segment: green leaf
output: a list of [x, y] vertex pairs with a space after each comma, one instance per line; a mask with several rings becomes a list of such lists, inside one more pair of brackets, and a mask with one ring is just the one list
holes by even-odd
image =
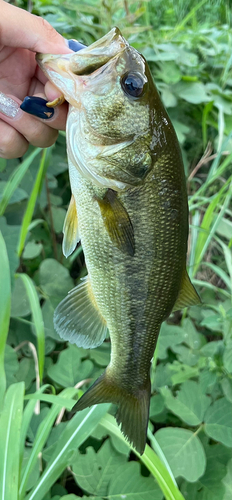
[[199, 375], [199, 368], [197, 367], [191, 367], [182, 363], [177, 362], [179, 361], [175, 361], [171, 364], [170, 368], [170, 372], [172, 372], [171, 379], [173, 385], [179, 384], [182, 383], [191, 378], [196, 377]]
[[[45, 417], [38, 428], [36, 435], [30, 455], [30, 456], [21, 474], [21, 478], [19, 492], [19, 499], [23, 500], [25, 493], [28, 488], [28, 482], [36, 464], [37, 458], [39, 454], [42, 450], [46, 442], [52, 427], [57, 416], [60, 410], [59, 399], [64, 399], [69, 398], [75, 395], [76, 389], [70, 388], [62, 391], [61, 396], [63, 397], [58, 397], [58, 404], [54, 404]], [[37, 394], [34, 396], [43, 396], [43, 394]]]
[[139, 464], [134, 462], [130, 462], [122, 466], [117, 470], [115, 475], [111, 480], [108, 492], [107, 498], [110, 500], [121, 500], [125, 498], [129, 500], [162, 500], [162, 493], [161, 491], [152, 477], [143, 477], [140, 472], [140, 468]]
[[196, 382], [189, 380], [182, 384], [179, 392], [178, 392], [176, 397], [174, 397], [169, 389], [165, 387], [161, 389], [161, 393], [164, 398], [167, 408], [182, 419], [185, 422], [189, 425], [195, 426], [203, 422], [205, 413], [211, 402], [210, 398], [202, 393], [201, 388]]
[[157, 357], [160, 359], [164, 359], [166, 358], [168, 354], [167, 350], [173, 348], [173, 346], [177, 345], [183, 342], [185, 338], [185, 334], [184, 330], [180, 327], [175, 325], [170, 325], [165, 322], [163, 322], [161, 328], [158, 340], [157, 347]]
[[[183, 496], [177, 488], [169, 474], [166, 468], [162, 462], [150, 447], [146, 444], [145, 450], [142, 456], [137, 453], [135, 449], [132, 448], [133, 451], [139, 458], [147, 468], [156, 480], [160, 488], [164, 495], [166, 500], [184, 500]], [[130, 447], [129, 443], [125, 439], [122, 434], [115, 420], [112, 416], [107, 414], [100, 422], [100, 425], [108, 432], [116, 436], [124, 442], [129, 447]]]
[[22, 273], [15, 276], [20, 277], [23, 282], [26, 289], [32, 313], [33, 320], [37, 338], [38, 354], [38, 360], [40, 380], [44, 379], [43, 378], [43, 373], [45, 357], [45, 337], [43, 320], [38, 297], [35, 287], [31, 278], [27, 275]]
[[17, 382], [15, 375], [17, 371], [19, 366], [17, 354], [15, 350], [10, 346], [7, 343], [5, 347], [5, 353], [4, 360], [6, 379], [7, 383], [7, 387], [11, 384], [12, 384]]
[[189, 318], [185, 318], [183, 322], [183, 328], [185, 336], [184, 339], [184, 343], [185, 343], [193, 350], [197, 350], [201, 348], [206, 342], [204, 336], [198, 332], [194, 325], [193, 321]]
[[102, 404], [100, 405], [91, 407], [91, 409], [87, 409], [77, 413], [68, 424], [64, 430], [59, 440], [52, 456], [38, 482], [32, 491], [27, 496], [25, 500], [42, 500], [51, 487], [62, 473], [66, 467], [71, 464], [73, 452], [84, 442], [94, 429], [100, 420], [109, 408], [110, 404]]
[[[24, 190], [20, 188], [16, 188], [8, 202], [8, 204], [11, 204], [19, 202], [24, 199], [27, 198], [28, 198], [28, 194]], [[0, 181], [0, 202], [2, 199], [4, 190], [5, 190], [7, 183], [6, 181]]]
[[0, 255], [1, 269], [0, 292], [0, 411], [2, 406], [3, 402], [4, 395], [6, 387], [6, 378], [4, 366], [4, 361], [5, 349], [9, 326], [10, 319], [11, 297], [11, 290], [10, 273], [9, 262], [6, 247], [1, 231], [0, 232]]
[[175, 477], [183, 477], [190, 482], [196, 482], [204, 473], [206, 465], [206, 459], [203, 447], [198, 437], [189, 430], [178, 428], [170, 428], [163, 428], [156, 432], [155, 436], [168, 462]]
[[57, 304], [73, 287], [73, 281], [70, 276], [68, 269], [63, 266], [58, 262], [54, 259], [45, 259], [41, 264], [39, 270], [40, 285], [43, 291], [47, 296], [51, 298], [55, 298]]
[[43, 246], [41, 243], [37, 243], [34, 241], [29, 241], [25, 246], [22, 257], [25, 259], [33, 259], [39, 256], [43, 248]]
[[54, 229], [56, 233], [61, 233], [63, 230], [64, 221], [66, 216], [66, 210], [60, 207], [53, 206], [51, 207], [52, 213], [53, 223]]
[[43, 151], [38, 172], [36, 178], [33, 188], [30, 195], [25, 213], [23, 219], [21, 227], [20, 236], [18, 245], [17, 252], [19, 256], [22, 254], [26, 239], [29, 228], [33, 214], [38, 195], [41, 188], [42, 179], [45, 174], [46, 169], [48, 165], [48, 162], [51, 152], [52, 147]]
[[224, 378], [221, 382], [221, 384], [223, 392], [224, 395], [229, 402], [232, 403], [232, 380], [228, 378]]
[[11, 308], [11, 317], [22, 317], [27, 316], [29, 315], [31, 311], [30, 302], [24, 285], [22, 281], [22, 280], [15, 279], [13, 285]]
[[224, 444], [226, 446], [232, 446], [232, 404], [224, 398], [221, 398], [213, 403], [209, 408], [206, 414], [205, 419], [205, 431], [209, 437]]
[[5, 243], [7, 250], [9, 262], [11, 276], [13, 277], [15, 272], [19, 265], [19, 258], [16, 251], [19, 236], [20, 230], [20, 226], [11, 225], [7, 225], [5, 217], [0, 217], [0, 230], [5, 241]]
[[157, 394], [153, 396], [152, 395], [150, 402], [150, 417], [151, 419], [154, 415], [155, 416], [163, 411], [165, 406], [164, 399], [161, 394]]
[[[22, 461], [23, 457], [25, 442], [28, 430], [34, 411], [34, 409], [36, 404], [36, 400], [33, 400], [28, 402], [24, 410], [23, 414], [21, 430], [20, 441], [20, 462]], [[36, 393], [40, 393], [51, 387], [47, 384], [41, 387]]]
[[209, 98], [206, 92], [206, 90], [204, 84], [199, 82], [195, 82], [181, 81], [175, 85], [173, 89], [176, 94], [183, 99], [189, 102], [194, 104], [198, 104], [203, 102], [207, 102], [212, 99]]
[[223, 361], [225, 369], [230, 373], [232, 373], [232, 340], [231, 340], [227, 342], [223, 356]]
[[207, 464], [205, 473], [199, 480], [200, 484], [203, 488], [202, 500], [219, 500], [224, 498], [225, 487], [221, 481], [224, 477], [226, 473], [226, 467], [221, 463], [217, 460], [217, 457], [213, 458], [207, 459]]
[[33, 380], [35, 379], [35, 368], [34, 359], [30, 358], [23, 357], [20, 362], [21, 363], [17, 363], [17, 365], [18, 369], [16, 374], [16, 378], [18, 382], [24, 381], [26, 390], [30, 388]]
[[74, 386], [78, 381], [83, 380], [89, 376], [93, 368], [93, 364], [90, 360], [80, 361], [83, 356], [82, 352], [74, 345], [68, 345], [67, 349], [62, 351], [56, 364], [52, 365], [48, 368], [48, 376], [54, 381], [63, 387], [67, 387]]
[[92, 360], [98, 365], [102, 367], [106, 367], [109, 364], [110, 360], [110, 343], [106, 342], [108, 343], [104, 343], [98, 347], [94, 349], [90, 349], [89, 352], [90, 359]]
[[0, 203], [0, 215], [4, 215], [3, 214], [13, 194], [18, 187], [23, 178], [34, 159], [38, 154], [41, 150], [37, 147], [13, 172], [8, 181], [2, 195], [2, 199]]
[[[27, 491], [28, 491], [33, 488], [33, 487], [37, 482], [39, 478], [40, 474], [40, 470], [41, 464], [40, 456], [37, 456], [36, 459], [33, 469], [30, 474], [27, 483]], [[21, 474], [23, 477], [26, 467], [27, 469], [28, 463], [29, 461], [30, 463], [30, 459], [32, 452], [33, 451], [29, 448], [25, 447], [24, 452], [23, 458], [20, 469], [21, 470]]]
[[3, 409], [0, 420], [0, 444], [1, 442], [0, 451], [0, 500], [18, 500], [19, 459], [20, 432], [23, 408], [24, 384], [21, 383], [11, 385], [6, 394]]
[[119, 479], [120, 475], [118, 472], [118, 468], [123, 464], [125, 465], [127, 461], [127, 457], [117, 452], [113, 447], [109, 439], [103, 444], [97, 454], [92, 447], [87, 448], [85, 455], [79, 454], [73, 464], [74, 479], [81, 488], [91, 494], [102, 496], [107, 496], [110, 481], [114, 475]]
[[223, 483], [225, 487], [225, 494], [223, 500], [231, 500], [232, 496], [232, 459], [228, 462], [227, 469], [227, 473], [223, 480]]

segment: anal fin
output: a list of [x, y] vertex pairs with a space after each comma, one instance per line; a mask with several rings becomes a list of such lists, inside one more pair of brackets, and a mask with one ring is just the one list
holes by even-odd
[[60, 337], [69, 342], [75, 344], [79, 347], [88, 348], [94, 348], [102, 344], [106, 336], [107, 328], [106, 322], [98, 309], [93, 295], [88, 277], [82, 283], [70, 291], [57, 307], [54, 313], [54, 326]]
[[181, 288], [179, 294], [172, 310], [172, 312], [191, 306], [201, 304], [201, 300], [199, 296], [192, 283], [191, 282], [186, 269], [185, 268], [184, 274], [182, 279]]
[[75, 200], [73, 195], [72, 195], [67, 213], [65, 218], [63, 230], [64, 235], [62, 247], [63, 253], [66, 258], [75, 250], [77, 244], [80, 240], [78, 229], [78, 219], [76, 205]]

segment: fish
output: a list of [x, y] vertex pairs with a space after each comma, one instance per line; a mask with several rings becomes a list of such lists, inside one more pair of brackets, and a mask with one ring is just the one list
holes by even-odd
[[171, 312], [200, 303], [200, 298], [191, 282], [186, 269], [186, 260], [188, 233], [188, 207], [185, 174], [180, 148], [175, 131], [155, 85], [145, 58], [125, 40], [118, 28], [113, 28], [110, 32], [91, 45], [74, 54], [62, 55], [37, 55], [37, 61], [49, 80], [61, 91], [69, 105], [67, 124], [67, 152], [72, 195], [64, 224], [63, 252], [67, 258], [81, 241], [88, 273], [87, 277], [68, 294], [57, 307], [54, 314], [54, 326], [61, 338], [86, 349], [94, 348], [102, 344], [108, 332], [111, 340], [111, 356], [109, 364], [104, 372], [83, 395], [74, 406], [74, 411], [80, 411], [95, 404], [110, 402], [118, 406], [116, 419], [127, 441], [142, 455], [145, 450], [151, 393], [150, 370], [161, 325]]

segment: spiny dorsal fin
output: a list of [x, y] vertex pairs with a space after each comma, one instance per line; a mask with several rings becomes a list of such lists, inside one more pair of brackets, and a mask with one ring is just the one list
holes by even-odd
[[106, 336], [107, 328], [106, 322], [99, 311], [96, 304], [92, 291], [88, 277], [83, 280], [82, 283], [70, 291], [57, 307], [54, 313], [54, 326], [60, 337], [69, 342], [75, 344], [79, 347], [88, 348], [94, 348], [102, 344]]
[[202, 302], [192, 283], [191, 282], [187, 272], [187, 270], [185, 270], [183, 276], [181, 288], [178, 296], [174, 306], [172, 312], [194, 305], [198, 305]]
[[65, 218], [63, 230], [64, 235], [62, 247], [63, 253], [66, 258], [75, 250], [77, 244], [80, 240], [78, 229], [78, 221], [76, 205], [75, 200], [73, 195], [72, 195], [67, 213]]
[[114, 190], [108, 189], [103, 199], [97, 199], [100, 208], [104, 223], [110, 238], [112, 241], [122, 252], [133, 256], [135, 252], [135, 244], [133, 227], [129, 216], [127, 212], [123, 206], [118, 199], [117, 194]]

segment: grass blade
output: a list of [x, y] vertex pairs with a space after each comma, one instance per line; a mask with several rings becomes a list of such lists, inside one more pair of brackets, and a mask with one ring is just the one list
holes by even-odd
[[[25, 442], [27, 433], [36, 404], [37, 400], [32, 399], [34, 400], [29, 401], [26, 406], [23, 413], [21, 430], [20, 439], [20, 464], [22, 463], [24, 451]], [[48, 389], [52, 387], [52, 386], [48, 384], [44, 384], [35, 394], [39, 394]]]
[[5, 397], [4, 406], [0, 420], [0, 444], [1, 442], [0, 451], [0, 500], [18, 500], [18, 486], [19, 464], [20, 434], [23, 408], [24, 382], [19, 382], [21, 383], [11, 385], [8, 390]]
[[109, 432], [115, 435], [125, 442], [133, 451], [145, 465], [150, 472], [156, 480], [165, 497], [166, 500], [184, 500], [183, 496], [174, 483], [169, 473], [164, 465], [148, 444], [146, 447], [143, 455], [141, 456], [137, 453], [135, 449], [131, 447], [127, 441], [124, 438], [115, 420], [111, 415], [107, 414], [102, 419], [100, 422], [100, 425]]
[[87, 438], [93, 431], [103, 416], [107, 411], [110, 405], [111, 404], [102, 404], [100, 405], [95, 405], [89, 409], [87, 409], [77, 413], [68, 424], [61, 435], [54, 452], [37, 484], [31, 492], [27, 496], [25, 500], [42, 500], [46, 494], [64, 470], [70, 463], [73, 453]]
[[[195, 251], [195, 264], [192, 271], [192, 277], [194, 277], [201, 263], [205, 253], [210, 243], [216, 232], [217, 227], [221, 220], [227, 208], [232, 195], [232, 187], [230, 184], [228, 192], [222, 204], [222, 197], [223, 199], [225, 189], [226, 189], [229, 182], [231, 182], [231, 177], [226, 183], [220, 190], [218, 194], [213, 198], [206, 211], [201, 224], [201, 230], [199, 234], [197, 239], [197, 243]], [[221, 204], [222, 206], [220, 212], [215, 219], [215, 213]]]
[[18, 256], [21, 256], [22, 252], [24, 248], [25, 242], [34, 211], [34, 210], [38, 195], [41, 189], [41, 184], [47, 168], [51, 154], [52, 148], [43, 150], [42, 157], [36, 179], [32, 190], [22, 222], [21, 229], [18, 246], [17, 250]]
[[[19, 499], [23, 500], [26, 492], [28, 480], [33, 469], [36, 463], [38, 455], [42, 450], [45, 444], [50, 433], [52, 427], [56, 418], [60, 411], [60, 404], [59, 400], [62, 399], [62, 406], [64, 406], [66, 399], [70, 400], [76, 393], [78, 389], [72, 388], [67, 388], [61, 392], [61, 397], [57, 396], [57, 404], [55, 403], [50, 410], [44, 419], [41, 423], [36, 434], [31, 453], [27, 462], [26, 468], [24, 469], [23, 474], [21, 480], [19, 491]], [[72, 402], [72, 406], [77, 402], [73, 400]]]
[[7, 184], [4, 190], [1, 202], [0, 203], [0, 216], [2, 216], [3, 215], [11, 197], [16, 189], [19, 185], [27, 171], [34, 159], [38, 154], [41, 150], [37, 147], [14, 171], [13, 173], [9, 179]]
[[31, 279], [28, 275], [21, 273], [23, 274], [16, 274], [16, 276], [21, 278], [25, 286], [30, 304], [35, 329], [37, 337], [38, 360], [40, 381], [42, 381], [43, 377], [44, 364], [45, 358], [45, 335], [44, 324], [42, 314], [38, 297], [35, 287]]
[[1, 231], [0, 234], [0, 255], [1, 269], [0, 292], [0, 411], [2, 406], [5, 392], [6, 388], [6, 381], [4, 365], [4, 360], [5, 346], [7, 338], [9, 327], [10, 318], [11, 300], [11, 284], [9, 262], [5, 242], [3, 238]]

